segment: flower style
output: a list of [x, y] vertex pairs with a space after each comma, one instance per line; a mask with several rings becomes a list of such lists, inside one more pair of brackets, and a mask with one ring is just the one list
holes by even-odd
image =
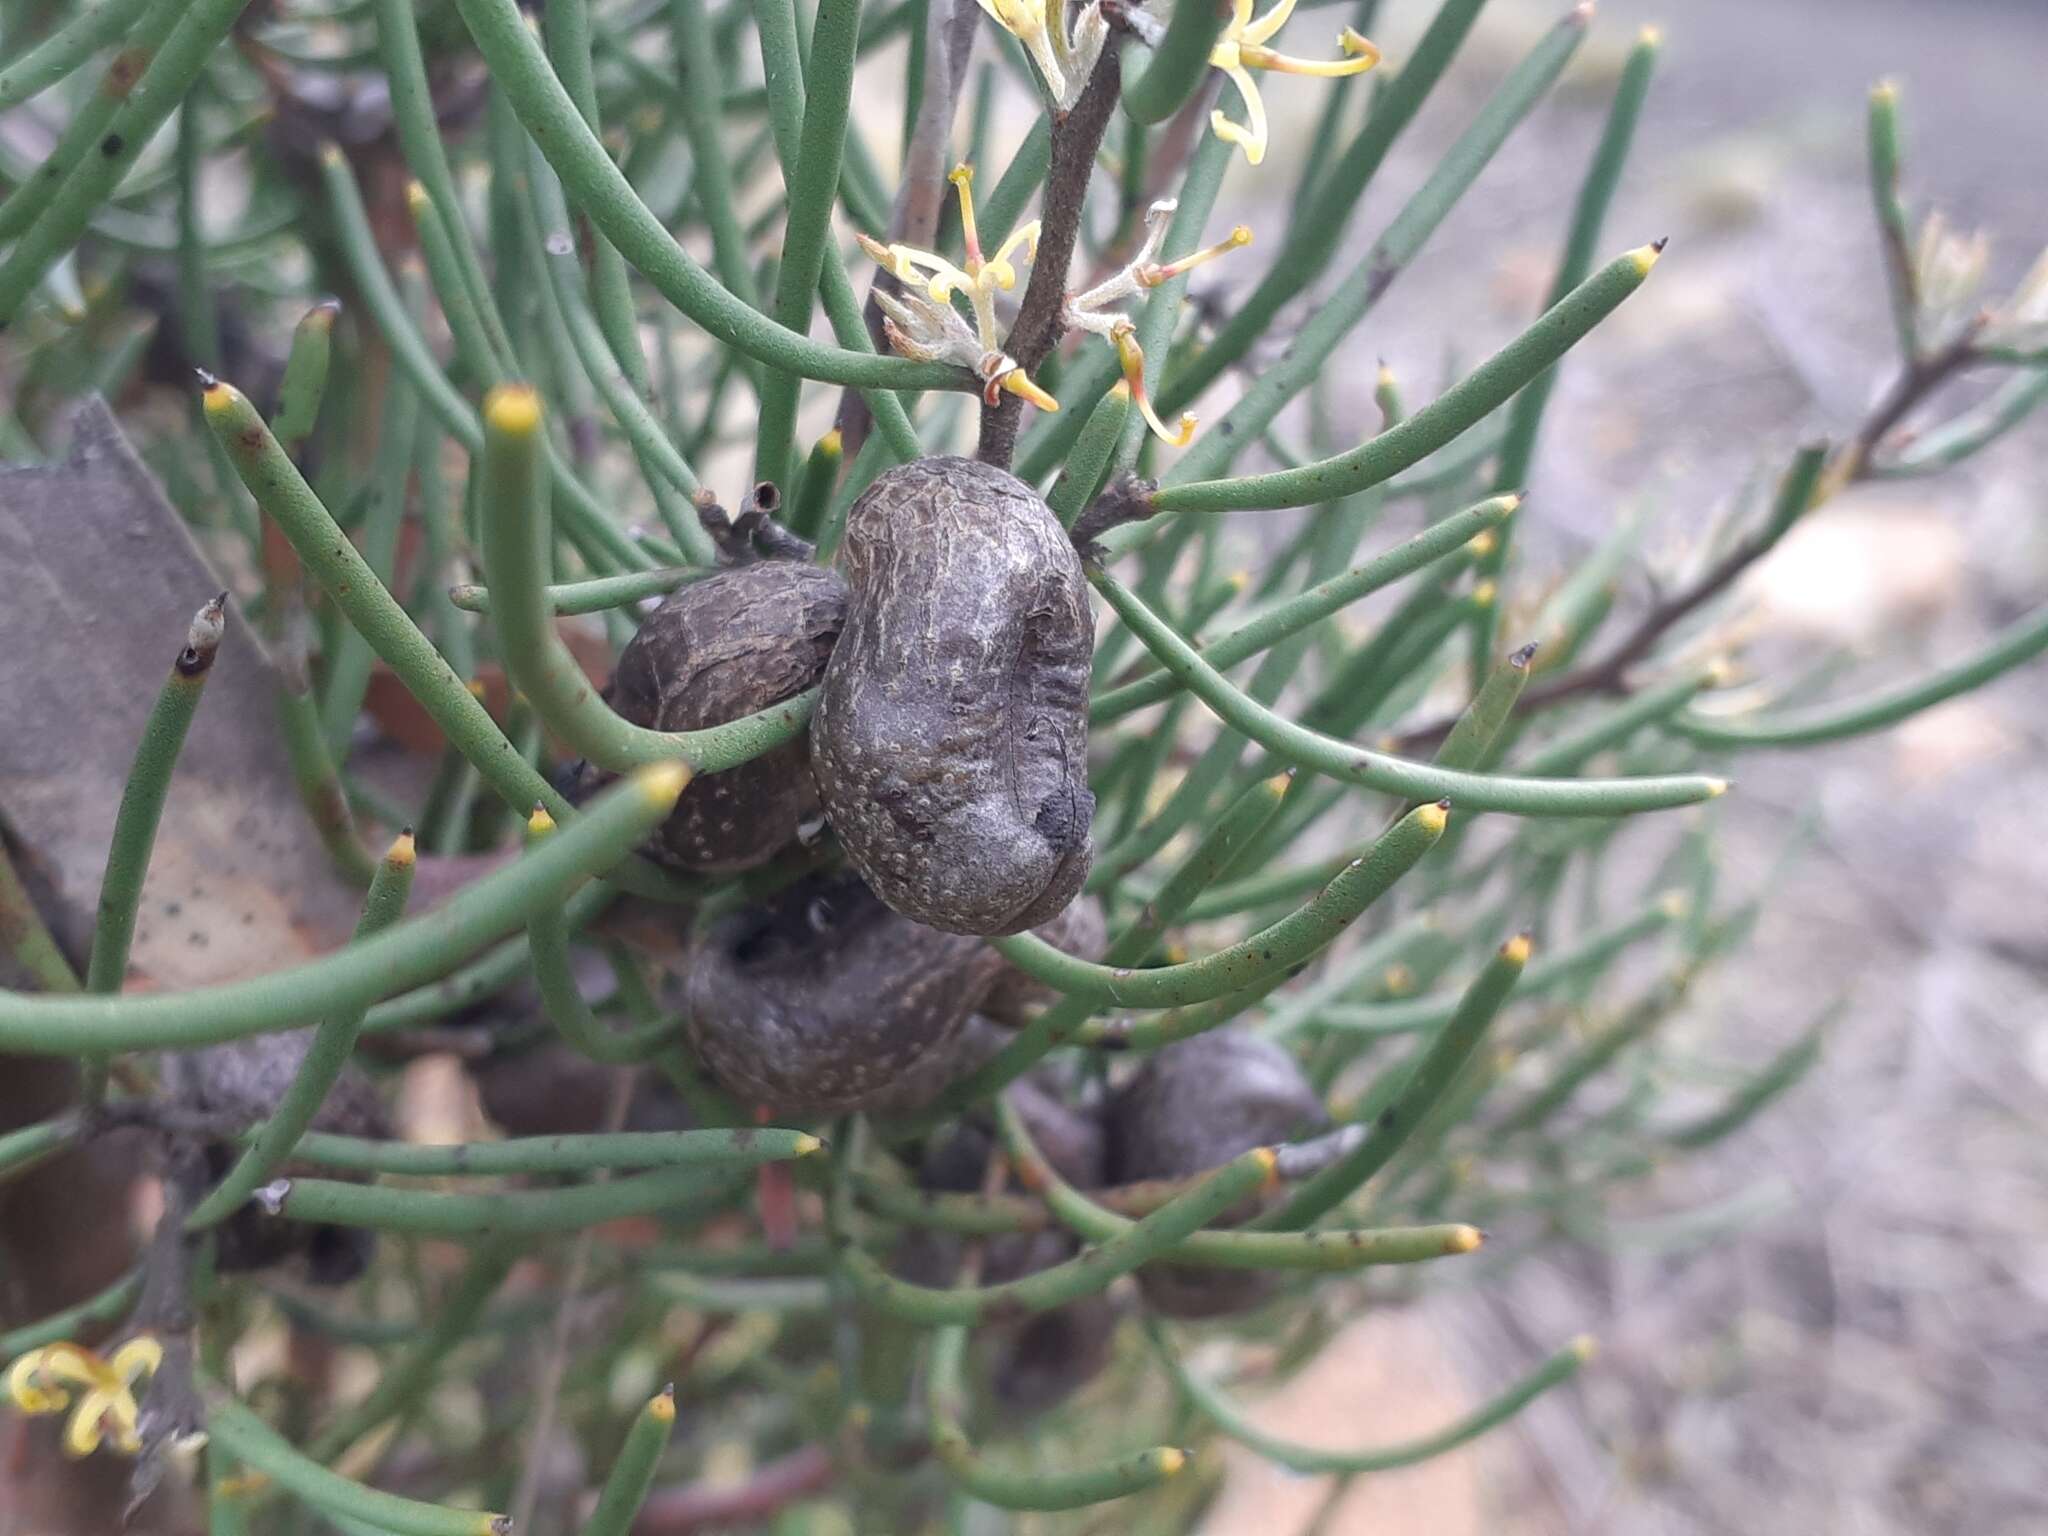
[[63, 1442], [66, 1454], [81, 1458], [94, 1452], [110, 1432], [115, 1449], [133, 1457], [142, 1449], [138, 1430], [139, 1408], [135, 1391], [138, 1381], [154, 1373], [162, 1358], [162, 1345], [146, 1333], [127, 1340], [108, 1359], [76, 1343], [62, 1341], [22, 1355], [9, 1368], [6, 1379], [7, 1395], [22, 1413], [34, 1415], [58, 1413], [71, 1406], [74, 1388], [83, 1389], [66, 1425]]
[[1147, 211], [1145, 240], [1131, 262], [1085, 292], [1067, 297], [1064, 315], [1066, 326], [1106, 337], [1115, 347], [1130, 394], [1156, 435], [1173, 446], [1185, 446], [1193, 437], [1197, 417], [1184, 412], [1176, 429], [1169, 430], [1157, 416], [1144, 381], [1145, 358], [1131, 317], [1111, 307], [1123, 304], [1200, 265], [1252, 242], [1249, 227], [1237, 224], [1226, 239], [1172, 262], [1162, 263], [1158, 259], [1177, 201], [1161, 200]]
[[983, 10], [999, 25], [1019, 39], [1038, 67], [1049, 98], [1060, 112], [1070, 111], [1078, 101], [1106, 41], [1108, 28], [1098, 0], [1091, 0], [1077, 13], [1070, 32], [1066, 22], [1066, 0], [979, 0]]
[[[992, 256], [983, 256], [971, 193], [972, 167], [962, 164], [949, 175], [958, 192], [965, 246], [964, 266], [956, 266], [941, 255], [900, 244], [884, 244], [862, 233], [856, 237], [865, 253], [908, 286], [902, 295], [876, 294], [893, 351], [916, 360], [949, 362], [975, 371], [984, 381], [984, 401], [996, 405], [999, 390], [1007, 390], [1046, 410], [1058, 410], [1057, 402], [1032, 382], [1017, 363], [1001, 350], [1003, 337], [996, 310], [996, 291], [1013, 291], [1018, 275], [1010, 257], [1022, 247], [1025, 261], [1034, 258], [1040, 225], [1035, 219], [1008, 235]], [[955, 293], [966, 293], [977, 322], [972, 331], [950, 302]]]
[[1340, 33], [1340, 44], [1347, 57], [1329, 61], [1303, 60], [1279, 53], [1265, 46], [1290, 16], [1297, 0], [1280, 0], [1264, 16], [1253, 19], [1253, 0], [1233, 0], [1233, 17], [1210, 54], [1210, 65], [1226, 73], [1236, 87], [1248, 112], [1249, 124], [1234, 123], [1219, 110], [1211, 112], [1211, 126], [1217, 137], [1242, 147], [1249, 165], [1261, 164], [1268, 144], [1268, 127], [1264, 104], [1250, 71], [1255, 69], [1332, 78], [1359, 74], [1372, 68], [1380, 59], [1378, 47], [1349, 26]]

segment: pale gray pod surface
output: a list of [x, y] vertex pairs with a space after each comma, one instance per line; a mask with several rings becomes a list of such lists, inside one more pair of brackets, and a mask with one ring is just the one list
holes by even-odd
[[849, 510], [841, 559], [851, 593], [847, 623], [829, 662], [812, 732], [813, 768], [826, 811], [852, 863], [889, 907], [928, 926], [966, 934], [1011, 934], [1049, 921], [1077, 895], [1090, 868], [1093, 797], [1087, 786], [1087, 711], [1093, 628], [1082, 566], [1058, 520], [1029, 487], [1002, 469], [945, 456], [900, 465], [879, 477]]

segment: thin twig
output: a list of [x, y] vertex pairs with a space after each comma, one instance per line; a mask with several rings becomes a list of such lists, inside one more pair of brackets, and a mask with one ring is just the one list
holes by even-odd
[[[1081, 228], [1091, 173], [1121, 89], [1120, 54], [1112, 37], [1073, 110], [1053, 118], [1049, 165], [1041, 212], [1041, 230], [1030, 278], [1006, 343], [1007, 351], [1028, 374], [1042, 363], [1062, 337], [1068, 277]], [[997, 406], [983, 406], [977, 458], [1007, 469], [1014, 454], [1023, 401], [1006, 392]]]
[[[584, 1228], [574, 1244], [553, 1323], [548, 1353], [542, 1368], [529, 1449], [509, 1509], [514, 1530], [529, 1530], [543, 1472], [549, 1460], [546, 1454], [568, 1360], [575, 1308], [589, 1269], [597, 1228]], [[633, 1096], [636, 1073], [632, 1066], [614, 1070], [603, 1130], [615, 1134], [623, 1128]], [[608, 1171], [600, 1170], [590, 1182], [603, 1183], [610, 1177]]]
[[[982, 11], [976, 0], [931, 0], [926, 16], [925, 77], [917, 118], [906, 150], [903, 175], [892, 211], [888, 240], [923, 248], [932, 247], [943, 211], [953, 122]], [[842, 438], [842, 463], [853, 463], [873, 421], [864, 396], [850, 388], [843, 393], [835, 422]], [[887, 349], [877, 291], [896, 292], [902, 285], [884, 269], [872, 278], [863, 309], [863, 320], [877, 349]]]
[[[1765, 527], [1736, 544], [1687, 585], [1659, 598], [1618, 645], [1600, 660], [1530, 687], [1519, 703], [1519, 714], [1526, 716], [1590, 694], [1625, 694], [1629, 691], [1629, 675], [1676, 625], [1729, 589], [1751, 567], [1775, 546], [1779, 532]], [[1841, 448], [1822, 479], [1824, 496], [1869, 477], [1875, 450], [1907, 414], [1956, 373], [1979, 359], [1973, 326], [1934, 353], [1908, 363], [1851, 438]], [[1398, 750], [1413, 751], [1440, 740], [1456, 717], [1444, 717], [1400, 734]]]

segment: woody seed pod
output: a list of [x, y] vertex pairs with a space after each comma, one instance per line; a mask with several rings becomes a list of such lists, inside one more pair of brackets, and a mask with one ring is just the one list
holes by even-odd
[[[1298, 1139], [1324, 1129], [1329, 1122], [1321, 1101], [1290, 1053], [1270, 1041], [1241, 1030], [1221, 1029], [1166, 1047], [1151, 1056], [1114, 1098], [1109, 1116], [1110, 1176], [1115, 1184], [1201, 1174], [1254, 1147]], [[1215, 1317], [1255, 1307], [1273, 1292], [1273, 1277], [1258, 1271], [1150, 1263], [1137, 1272], [1138, 1283], [1150, 1306], [1164, 1314], [1186, 1318]], [[1252, 1212], [1234, 1213], [1240, 1222]]]
[[1003, 967], [1000, 956], [970, 938], [938, 932], [890, 912], [854, 874], [843, 872], [800, 880], [764, 903], [713, 922], [693, 944], [686, 993], [689, 1038], [722, 1086], [747, 1102], [790, 1113], [843, 1112], [882, 1102], [933, 1053], [945, 1051]]
[[[675, 591], [650, 615], [621, 653], [607, 696], [616, 712], [631, 723], [658, 730], [692, 730], [722, 724], [791, 698], [818, 683], [846, 615], [846, 586], [838, 574], [798, 561], [772, 560], [727, 570]], [[816, 795], [807, 768], [807, 744], [800, 738], [737, 767], [699, 777], [687, 787], [648, 851], [673, 867], [725, 873], [759, 866], [796, 838], [800, 823], [816, 810]], [[577, 790], [588, 794], [603, 780], [588, 774]]]
[[811, 734], [816, 778], [828, 815], [852, 863], [889, 907], [923, 924], [957, 933], [1010, 934], [1048, 921], [1078, 894], [1093, 856], [1088, 836], [1095, 802], [1086, 781], [1087, 693], [1094, 635], [1080, 561], [1055, 517], [1030, 488], [1003, 470], [961, 458], [937, 457], [906, 463], [881, 475], [849, 510], [842, 553], [850, 594], [846, 627], [832, 655]]

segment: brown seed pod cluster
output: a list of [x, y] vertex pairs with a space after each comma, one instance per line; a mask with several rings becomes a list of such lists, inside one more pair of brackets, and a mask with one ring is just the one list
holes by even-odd
[[974, 1064], [960, 1026], [979, 1007], [1014, 1027], [1045, 994], [974, 938], [1041, 925], [1054, 945], [1092, 958], [1104, 944], [1100, 907], [1073, 901], [1089, 869], [1093, 801], [1086, 780], [1087, 693], [1094, 632], [1079, 560], [1056, 519], [1031, 489], [1005, 472], [964, 458], [919, 460], [884, 473], [852, 506], [844, 535], [844, 577], [798, 558], [810, 549], [773, 524], [773, 486], [760, 486], [735, 520], [705, 500], [699, 514], [733, 568], [675, 592], [650, 616], [620, 657], [608, 694], [621, 717], [656, 730], [694, 730], [732, 721], [823, 683], [809, 738], [690, 784], [651, 851], [673, 865], [703, 873], [754, 869], [787, 847], [821, 804], [853, 871], [804, 878], [769, 901], [716, 920], [692, 941], [686, 988], [691, 1037], [714, 1077], [747, 1102], [790, 1113], [908, 1112]]
[[[1250, 1149], [1314, 1135], [1329, 1125], [1322, 1102], [1290, 1053], [1274, 1043], [1239, 1029], [1220, 1029], [1167, 1047], [1152, 1055], [1115, 1096], [1109, 1111], [1109, 1174], [1113, 1183], [1184, 1178], [1206, 1172]], [[1150, 1263], [1138, 1271], [1139, 1286], [1152, 1308], [1175, 1317], [1204, 1318], [1244, 1311], [1266, 1300], [1276, 1282], [1260, 1271]], [[1235, 1221], [1248, 1220], [1254, 1211], [1233, 1212]]]
[[[695, 730], [726, 723], [792, 698], [820, 682], [846, 616], [846, 586], [839, 574], [805, 562], [775, 559], [723, 571], [673, 593], [651, 614], [621, 653], [609, 690], [610, 705], [630, 723], [665, 731]], [[817, 807], [805, 740], [800, 738], [738, 767], [697, 778], [687, 787], [649, 852], [676, 867], [701, 872], [732, 872], [759, 866], [797, 838], [799, 826]]]
[[929, 458], [896, 467], [879, 477], [849, 509], [842, 554], [850, 595], [847, 622], [828, 666], [811, 734], [814, 770], [827, 814], [852, 863], [889, 907], [928, 926], [965, 934], [1011, 934], [1046, 922], [1073, 901], [1090, 869], [1093, 802], [1086, 774], [1088, 687], [1094, 633], [1080, 561], [1058, 521], [1030, 488], [1003, 470], [960, 458]]

